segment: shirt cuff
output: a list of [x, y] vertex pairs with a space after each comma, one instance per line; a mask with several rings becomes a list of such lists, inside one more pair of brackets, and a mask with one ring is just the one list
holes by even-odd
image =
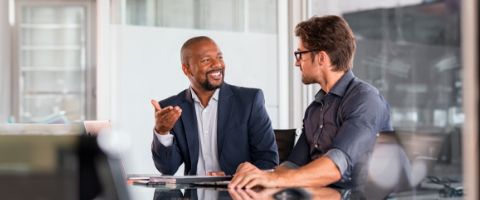
[[325, 155], [329, 157], [336, 165], [339, 170], [342, 177], [348, 166], [348, 161], [344, 152], [339, 149], [333, 148], [335, 149], [330, 149]]
[[161, 144], [167, 147], [171, 146], [172, 145], [174, 136], [169, 132], [166, 134], [162, 135], [158, 133], [155, 130], [153, 131], [156, 137]]
[[296, 164], [290, 161], [285, 161], [281, 163], [280, 166], [290, 169], [296, 169], [300, 167]]

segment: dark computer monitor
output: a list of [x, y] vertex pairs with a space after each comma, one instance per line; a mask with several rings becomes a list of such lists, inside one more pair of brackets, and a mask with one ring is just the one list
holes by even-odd
[[0, 191], [3, 199], [73, 199], [88, 200], [97, 198], [106, 199], [129, 199], [126, 187], [126, 181], [120, 161], [117, 157], [106, 153], [99, 147], [96, 135], [87, 135], [82, 124], [57, 125], [35, 124], [2, 124], [0, 128]]

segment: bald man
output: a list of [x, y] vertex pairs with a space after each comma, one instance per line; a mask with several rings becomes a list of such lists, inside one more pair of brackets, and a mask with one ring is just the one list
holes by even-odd
[[264, 99], [262, 91], [258, 89], [238, 87], [224, 83], [225, 66], [222, 53], [217, 45], [210, 37], [200, 36], [186, 40], [181, 49], [182, 70], [190, 82], [190, 87], [176, 95], [158, 102], [153, 99], [151, 102], [155, 111], [155, 121], [154, 136], [152, 146], [152, 153], [154, 162], [158, 170], [164, 174], [174, 174], [182, 163], [185, 163], [185, 175], [232, 175], [240, 163], [248, 161], [260, 169], [273, 169], [278, 163], [278, 154], [271, 122], [264, 106]]

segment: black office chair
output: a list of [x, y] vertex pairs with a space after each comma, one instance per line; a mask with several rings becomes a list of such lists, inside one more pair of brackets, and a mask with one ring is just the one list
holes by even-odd
[[296, 133], [296, 129], [276, 129], [274, 130], [276, 142], [278, 147], [279, 159], [280, 163], [281, 163], [287, 159], [293, 149], [295, 142]]

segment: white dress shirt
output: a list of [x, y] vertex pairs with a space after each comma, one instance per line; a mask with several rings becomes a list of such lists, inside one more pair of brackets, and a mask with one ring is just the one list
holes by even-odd
[[[221, 169], [218, 161], [217, 140], [217, 116], [218, 104], [219, 90], [221, 89], [216, 89], [212, 97], [209, 101], [206, 107], [203, 107], [198, 97], [192, 88], [190, 86], [190, 89], [194, 103], [195, 111], [196, 115], [198, 132], [199, 140], [199, 156], [197, 166], [197, 175], [205, 175], [209, 172], [216, 171], [221, 171]], [[173, 142], [173, 135], [169, 133], [165, 135], [155, 134], [160, 143], [166, 146], [171, 146]]]

